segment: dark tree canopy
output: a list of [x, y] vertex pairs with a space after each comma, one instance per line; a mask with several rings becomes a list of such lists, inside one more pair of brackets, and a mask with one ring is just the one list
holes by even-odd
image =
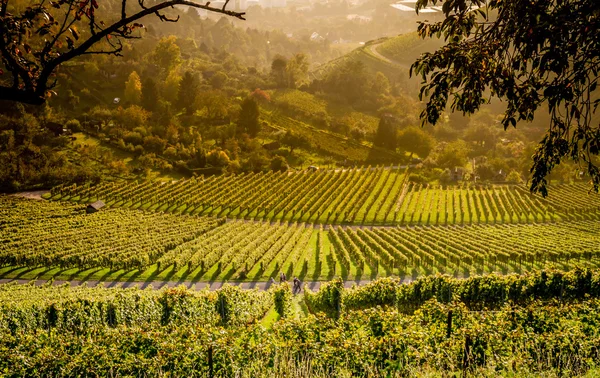
[[596, 0], [471, 0], [417, 0], [416, 11], [441, 2], [445, 19], [436, 23], [421, 22], [418, 29], [420, 37], [444, 37], [447, 44], [434, 53], [423, 54], [411, 67], [411, 72], [421, 76], [424, 81], [419, 97], [427, 101], [426, 109], [421, 114], [422, 121], [435, 124], [449, 103], [451, 110], [471, 114], [477, 111], [494, 96], [506, 102], [507, 108], [502, 123], [505, 129], [511, 126], [515, 127], [519, 121], [532, 121], [536, 111], [548, 112], [550, 117], [548, 128], [533, 157], [531, 191], [547, 194], [547, 176], [554, 167], [568, 157], [579, 163], [589, 174], [597, 192], [600, 182], [600, 172], [598, 166], [598, 155], [600, 148], [600, 133], [598, 120], [595, 114], [600, 101], [596, 90], [600, 65], [600, 3]]
[[244, 13], [226, 10], [229, 0], [220, 8], [211, 7], [209, 1], [205, 4], [184, 0], [153, 1], [147, 6], [144, 0], [138, 0], [135, 5], [123, 0], [117, 1], [120, 6], [120, 14], [107, 15], [102, 12], [107, 6], [108, 1], [90, 0], [37, 0], [27, 7], [15, 6], [15, 0], [0, 0], [0, 100], [8, 100], [37, 105], [44, 103], [53, 86], [55, 70], [62, 64], [79, 56], [91, 54], [102, 54], [121, 55], [123, 39], [139, 38], [137, 31], [144, 27], [138, 21], [149, 15], [155, 15], [163, 21], [175, 22], [179, 19], [170, 17], [164, 12], [178, 5], [199, 8], [243, 19]]
[[392, 116], [384, 115], [380, 120], [378, 126], [373, 142], [376, 146], [389, 149], [391, 150], [395, 150], [397, 146], [397, 128]]
[[141, 99], [142, 105], [145, 109], [150, 111], [154, 111], [158, 104], [159, 96], [158, 89], [156, 83], [152, 78], [148, 77], [142, 84], [142, 94]]
[[259, 123], [260, 110], [258, 104], [254, 98], [248, 97], [242, 102], [239, 116], [238, 125], [242, 131], [253, 137], [255, 137], [260, 131], [260, 121]]
[[194, 104], [198, 90], [199, 85], [199, 81], [197, 75], [190, 71], [186, 71], [182, 80], [179, 88], [178, 99], [177, 105], [181, 108], [185, 108], [188, 115], [189, 114], [193, 114], [194, 108]]

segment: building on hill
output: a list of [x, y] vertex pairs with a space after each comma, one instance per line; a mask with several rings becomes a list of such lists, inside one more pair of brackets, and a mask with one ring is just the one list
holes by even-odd
[[465, 169], [462, 167], [455, 167], [454, 169], [450, 170], [450, 177], [452, 181], [458, 181], [462, 180], [465, 172]]
[[102, 201], [98, 200], [98, 201], [92, 203], [87, 206], [86, 211], [88, 214], [97, 212], [98, 211], [105, 206], [105, 203]]

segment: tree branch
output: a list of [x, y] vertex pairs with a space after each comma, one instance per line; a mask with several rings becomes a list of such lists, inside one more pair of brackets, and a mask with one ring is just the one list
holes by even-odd
[[[119, 55], [122, 50], [122, 45], [116, 46], [111, 43], [110, 38], [134, 38], [130, 35], [137, 25], [129, 26], [133, 23], [149, 15], [156, 14], [162, 21], [173, 22], [178, 21], [179, 15], [175, 20], [160, 13], [163, 9], [172, 8], [176, 5], [183, 5], [222, 14], [244, 20], [245, 12], [230, 11], [223, 8], [210, 7], [210, 2], [201, 4], [188, 0], [168, 0], [149, 7], [144, 6], [144, 0], [138, 0], [142, 10], [130, 16], [126, 16], [126, 0], [122, 0], [121, 7], [121, 19], [106, 28], [102, 28], [95, 23], [94, 15], [95, 1], [84, 0], [73, 20], [69, 21], [71, 12], [77, 3], [73, 0], [69, 4], [69, 8], [59, 30], [37, 55], [39, 61], [34, 63], [18, 57], [12, 51], [12, 44], [9, 46], [4, 38], [0, 38], [0, 52], [7, 68], [16, 78], [12, 87], [0, 86], [0, 99], [12, 100], [32, 104], [42, 104], [45, 100], [49, 79], [58, 66], [80, 55], [93, 54], [108, 54]], [[80, 18], [86, 16], [89, 20], [91, 36], [77, 46], [73, 46], [73, 41], [68, 41], [71, 49], [65, 52], [53, 51], [53, 47], [61, 36]], [[112, 46], [113, 50], [106, 50], [90, 51], [93, 45], [105, 39]], [[10, 25], [0, 24], [0, 36], [11, 37]], [[0, 13], [5, 13], [9, 0], [1, 0]], [[41, 5], [35, 11], [46, 14]], [[25, 66], [19, 63], [19, 58], [27, 65]], [[24, 83], [26, 88], [20, 88], [20, 83]], [[75, 40], [79, 36], [74, 34]], [[86, 11], [86, 6], [91, 7]], [[32, 64], [35, 68], [31, 69]]]

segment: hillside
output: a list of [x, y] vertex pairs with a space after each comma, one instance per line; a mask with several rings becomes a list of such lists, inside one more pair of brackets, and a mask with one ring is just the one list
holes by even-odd
[[367, 42], [362, 46], [350, 52], [343, 56], [321, 65], [315, 68], [311, 73], [311, 77], [315, 79], [321, 79], [337, 66], [348, 61], [362, 62], [369, 71], [374, 73], [381, 72], [391, 80], [402, 83], [405, 89], [409, 91], [416, 91], [418, 83], [417, 79], [410, 79], [409, 74], [410, 67], [421, 53], [433, 51], [442, 45], [441, 41], [431, 40], [421, 40], [415, 32], [392, 37], [385, 37]]

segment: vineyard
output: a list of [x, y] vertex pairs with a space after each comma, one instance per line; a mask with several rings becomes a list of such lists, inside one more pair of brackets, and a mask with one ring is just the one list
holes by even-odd
[[440, 43], [435, 40], [424, 40], [418, 36], [417, 32], [413, 32], [386, 39], [380, 44], [376, 48], [379, 53], [392, 60], [409, 66], [423, 53], [434, 51], [440, 47]]
[[[597, 346], [600, 342], [599, 314], [600, 276], [599, 271], [577, 270], [572, 272], [544, 271], [529, 275], [491, 276], [459, 280], [443, 276], [420, 279], [404, 286], [391, 279], [381, 279], [361, 288], [343, 289], [337, 280], [306, 296], [307, 313], [288, 311], [294, 301], [288, 286], [278, 285], [264, 292], [240, 290], [229, 285], [216, 292], [196, 292], [181, 288], [162, 290], [115, 289], [60, 286], [0, 285], [0, 370], [5, 377], [135, 376], [244, 377], [333, 377], [363, 376], [380, 377], [425, 376], [502, 377], [539, 376], [552, 377], [597, 376], [599, 358]], [[275, 321], [264, 323], [273, 312]]]
[[438, 273], [445, 273], [462, 276], [495, 272], [522, 272], [552, 266], [567, 270], [576, 267], [597, 267], [600, 261], [600, 222], [586, 218], [546, 223], [444, 225], [400, 227], [374, 227], [320, 226], [299, 222], [256, 222], [201, 216], [166, 214], [160, 212], [114, 208], [87, 215], [84, 206], [68, 202], [40, 202], [0, 196], [0, 264], [5, 267], [18, 266], [74, 268], [82, 272], [94, 268], [139, 272], [143, 278], [153, 274], [163, 279], [168, 277], [190, 281], [237, 280], [265, 281], [281, 272], [307, 280], [329, 279], [338, 276], [348, 279], [370, 279], [380, 276], [414, 277]]
[[94, 186], [74, 186], [53, 188], [49, 199], [85, 203], [102, 200], [112, 207], [126, 208], [261, 221], [280, 221], [316, 224], [367, 225], [442, 225], [543, 223], [568, 220], [576, 221], [597, 220], [600, 215], [600, 195], [588, 193], [586, 184], [560, 185], [553, 187], [548, 198], [532, 194], [523, 186], [490, 185], [486, 186], [465, 185], [461, 186], [448, 186], [408, 183], [406, 169], [379, 167], [343, 170], [323, 170], [315, 172], [306, 171], [289, 173], [275, 172], [201, 177], [173, 182], [131, 181], [107, 182]]

